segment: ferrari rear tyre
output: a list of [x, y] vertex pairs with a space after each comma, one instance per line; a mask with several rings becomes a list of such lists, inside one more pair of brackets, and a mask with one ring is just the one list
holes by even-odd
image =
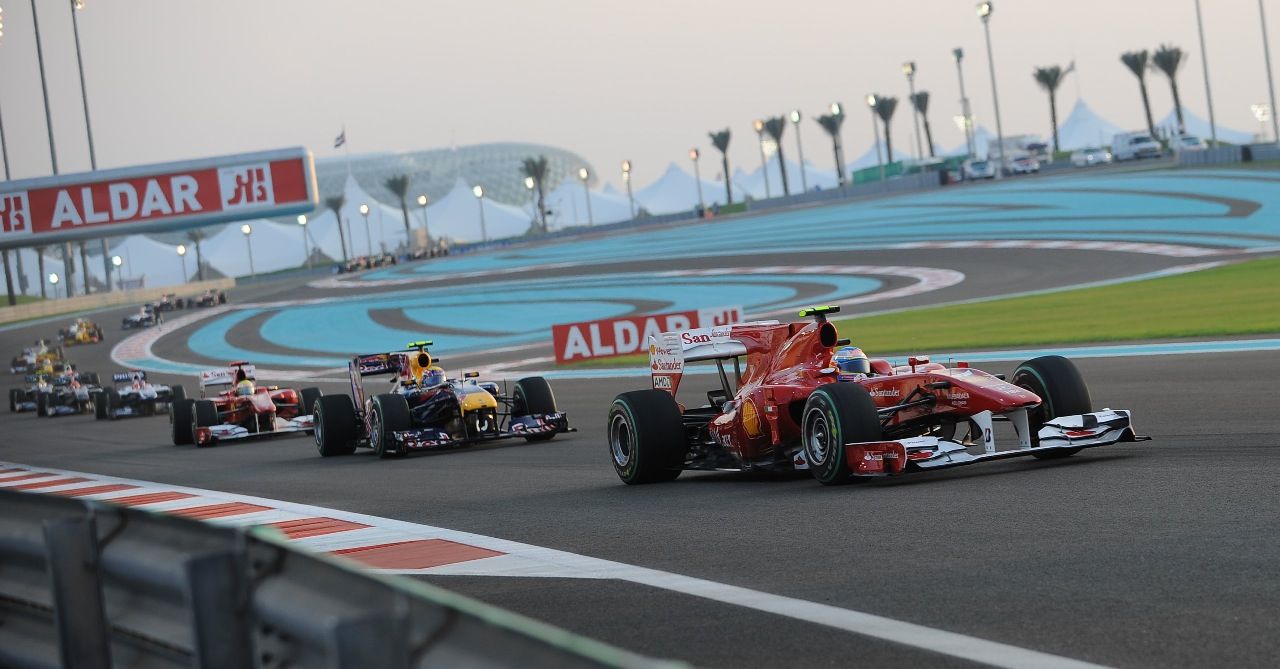
[[[1015, 369], [1010, 382], [1036, 394], [1042, 399], [1042, 405], [1028, 412], [1031, 441], [1034, 447], [1039, 445], [1038, 431], [1048, 421], [1061, 416], [1078, 415], [1091, 412], [1092, 402], [1087, 386], [1081, 374], [1070, 360], [1061, 356], [1044, 356], [1024, 362]], [[1037, 459], [1056, 459], [1070, 456], [1078, 452], [1079, 448], [1065, 448], [1032, 453]]]
[[397, 394], [384, 394], [373, 397], [370, 425], [370, 443], [378, 457], [385, 458], [396, 454], [393, 432], [408, 430], [411, 426], [411, 417], [407, 401], [404, 396]]
[[171, 408], [170, 417], [172, 441], [174, 445], [184, 445], [194, 443], [194, 422], [195, 400], [191, 399], [184, 399], [174, 403]]
[[682, 473], [687, 447], [681, 412], [674, 398], [664, 391], [649, 389], [622, 393], [615, 398], [608, 415], [607, 433], [613, 465], [621, 480], [629, 485], [672, 481]]
[[298, 411], [298, 415], [313, 415], [315, 411], [315, 406], [316, 402], [323, 394], [319, 388], [315, 387], [307, 387], [300, 390], [300, 405]]
[[847, 462], [846, 443], [879, 441], [883, 438], [880, 420], [873, 400], [867, 390], [857, 383], [831, 383], [819, 387], [810, 394], [802, 414], [802, 444], [811, 474], [823, 485], [836, 485], [852, 481], [852, 470]]
[[[555, 398], [549, 383], [542, 377], [527, 377], [517, 381], [512, 391], [512, 416], [521, 416], [557, 413], [557, 408]], [[556, 431], [524, 438], [529, 442], [547, 441], [553, 439], [556, 435]]]
[[356, 422], [355, 410], [351, 399], [346, 394], [319, 396], [314, 407], [314, 435], [319, 453], [324, 457], [352, 454], [355, 450]]

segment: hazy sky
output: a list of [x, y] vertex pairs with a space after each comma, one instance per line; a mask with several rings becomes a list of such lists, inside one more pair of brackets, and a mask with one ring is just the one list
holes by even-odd
[[[646, 184], [695, 145], [713, 157], [706, 131], [730, 126], [734, 136], [729, 159], [749, 170], [759, 162], [751, 121], [797, 108], [812, 118], [838, 99], [852, 111], [843, 135], [850, 161], [870, 145], [870, 118], [861, 101], [871, 91], [906, 97], [902, 61], [918, 62], [917, 86], [933, 94], [930, 112], [937, 142], [950, 148], [964, 141], [950, 117], [959, 112], [957, 74], [949, 54], [954, 46], [964, 47], [966, 84], [978, 123], [995, 128], [981, 25], [971, 0], [824, 1], [658, 0], [625, 3], [602, 0], [333, 1], [329, 0], [87, 0], [80, 27], [99, 167], [108, 167], [296, 145], [331, 156], [333, 138], [344, 123], [352, 152], [391, 151], [510, 140], [546, 143], [579, 152], [615, 184], [620, 160], [634, 160], [637, 185]], [[1034, 66], [1077, 63], [1060, 92], [1059, 115], [1064, 119], [1079, 94], [1102, 116], [1133, 129], [1143, 125], [1136, 79], [1118, 62], [1120, 52], [1170, 42], [1190, 52], [1179, 79], [1185, 107], [1207, 115], [1193, 0], [996, 0], [992, 32], [1005, 133], [1048, 133], [1048, 101], [1030, 76]], [[0, 0], [5, 24], [0, 49], [0, 101], [14, 178], [51, 173], [29, 0]], [[1245, 130], [1258, 129], [1249, 105], [1267, 100], [1257, 0], [1203, 0], [1214, 100], [1219, 124]], [[38, 0], [60, 171], [83, 171], [89, 166], [67, 0]], [[830, 167], [830, 143], [808, 117], [802, 125], [808, 160]], [[1172, 108], [1170, 89], [1162, 75], [1148, 79], [1157, 120]], [[895, 145], [910, 146], [910, 115], [904, 99], [894, 123]], [[1280, 40], [1280, 3], [1269, 0], [1268, 30]], [[784, 144], [794, 160], [792, 128]], [[707, 163], [705, 179], [719, 171]]]

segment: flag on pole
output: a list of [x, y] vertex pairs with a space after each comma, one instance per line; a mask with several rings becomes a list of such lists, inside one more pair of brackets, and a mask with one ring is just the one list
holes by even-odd
[[345, 128], [343, 128], [339, 135], [337, 135], [334, 141], [334, 149], [341, 147], [346, 143], [345, 132]]

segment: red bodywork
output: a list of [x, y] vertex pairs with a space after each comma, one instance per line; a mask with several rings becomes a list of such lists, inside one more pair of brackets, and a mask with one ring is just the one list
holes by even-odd
[[[744, 464], [768, 462], [791, 456], [801, 436], [800, 418], [807, 399], [817, 387], [841, 380], [831, 360], [838, 336], [832, 323], [825, 322], [746, 324], [732, 326], [730, 338], [746, 346], [746, 361], [735, 397], [708, 426], [712, 438]], [[873, 375], [853, 381], [867, 389], [878, 408], [895, 407], [911, 397], [933, 395], [936, 400], [895, 412], [885, 424], [886, 433], [939, 419], [961, 421], [969, 416], [985, 410], [997, 414], [1019, 408], [1039, 406], [1041, 399], [1035, 394], [980, 371], [966, 367], [947, 368], [939, 364], [925, 362], [894, 368], [885, 360], [872, 360]], [[849, 462], [857, 473], [896, 473], [906, 465], [906, 456], [899, 444], [885, 442], [849, 449]], [[929, 383], [949, 381], [949, 389], [927, 389]]]
[[[292, 420], [300, 414], [300, 396], [298, 391], [289, 388], [257, 387], [252, 395], [238, 396], [233, 388], [206, 399], [213, 401], [217, 409], [219, 424], [228, 424], [241, 426], [253, 432], [271, 433], [275, 431], [275, 419]], [[197, 444], [205, 444], [212, 441], [212, 430], [208, 427], [196, 427], [194, 435]]]

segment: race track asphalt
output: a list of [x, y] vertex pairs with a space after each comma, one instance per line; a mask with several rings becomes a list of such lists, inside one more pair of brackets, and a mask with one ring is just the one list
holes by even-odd
[[[364, 450], [350, 457], [322, 459], [306, 437], [204, 449], [169, 446], [165, 418], [98, 423], [85, 415], [46, 420], [29, 414], [0, 416], [3, 460], [283, 499], [479, 533], [795, 597], [1106, 665], [1132, 667], [1272, 666], [1280, 643], [1279, 500], [1280, 452], [1274, 427], [1280, 359], [1273, 355], [1226, 354], [1080, 361], [1097, 405], [1134, 409], [1137, 427], [1155, 441], [1098, 449], [1053, 463], [1019, 459], [838, 488], [824, 488], [806, 477], [756, 477], [730, 473], [686, 474], [674, 483], [628, 488], [615, 478], [602, 437], [608, 401], [615, 393], [636, 387], [635, 380], [556, 381], [557, 398], [581, 431], [538, 446], [512, 443], [382, 462]], [[616, 581], [435, 576], [428, 581], [630, 649], [707, 666], [961, 666], [955, 658], [677, 593]]]

